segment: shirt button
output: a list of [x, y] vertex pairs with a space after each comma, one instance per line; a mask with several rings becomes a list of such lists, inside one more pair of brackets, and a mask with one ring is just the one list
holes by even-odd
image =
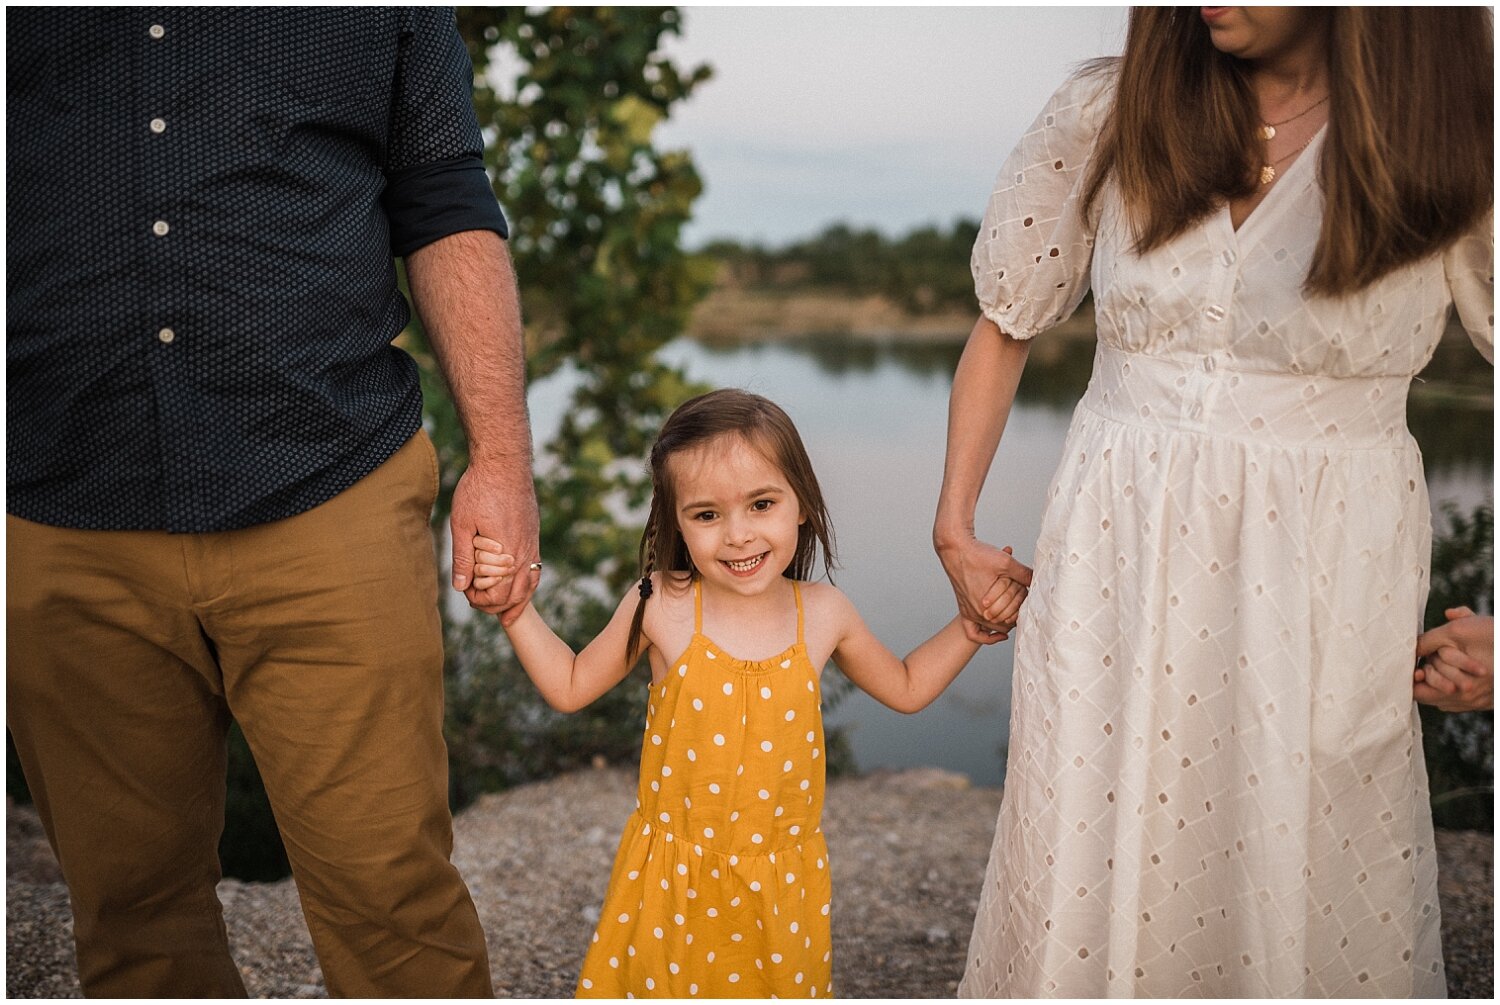
[[160, 237], [168, 234], [170, 229], [169, 224], [163, 220], [158, 220], [152, 224], [152, 231], [155, 235]]
[[172, 343], [175, 338], [175, 333], [172, 328], [163, 327], [157, 334], [158, 339], [163, 343], [168, 344]]
[[1226, 267], [1232, 265], [1236, 260], [1235, 254], [1229, 250], [1224, 250], [1221, 255], [1221, 260]]
[[163, 133], [166, 129], [166, 123], [164, 119], [159, 118], [155, 118], [150, 121], [149, 126], [151, 132], [158, 134]]
[[1212, 322], [1217, 322], [1223, 320], [1226, 314], [1223, 308], [1217, 305], [1212, 305], [1204, 309], [1205, 316]]
[[159, 39], [163, 38], [165, 31], [163, 26], [159, 24], [154, 24], [149, 27], [148, 32], [149, 36], [154, 39]]
[[1201, 403], [1196, 403], [1192, 405], [1189, 413], [1190, 417], [1195, 420], [1201, 417], [1203, 410]]
[[1213, 357], [1204, 357], [1202, 360], [1202, 367], [1205, 372], [1212, 373], [1216, 368], [1216, 363]]

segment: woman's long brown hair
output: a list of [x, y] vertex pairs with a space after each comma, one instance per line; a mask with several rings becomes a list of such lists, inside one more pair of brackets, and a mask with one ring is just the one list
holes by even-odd
[[[1491, 14], [1485, 7], [1325, 7], [1330, 102], [1328, 127], [1319, 168], [1325, 203], [1321, 232], [1305, 283], [1308, 292], [1336, 295], [1358, 290], [1399, 268], [1441, 250], [1477, 223], [1493, 203], [1493, 43]], [[1243, 61], [1216, 50], [1197, 8], [1139, 7], [1133, 9], [1113, 108], [1105, 124], [1087, 182], [1085, 205], [1091, 209], [1107, 179], [1116, 180], [1141, 253], [1163, 246], [1227, 200], [1253, 193], [1263, 152], [1256, 138], [1258, 112]]]
[[830, 578], [835, 562], [833, 529], [813, 467], [794, 424], [782, 409], [764, 397], [737, 389], [721, 389], [693, 398], [677, 408], [667, 419], [650, 453], [649, 466], [653, 492], [639, 554], [642, 577], [641, 596], [633, 616], [626, 647], [627, 661], [633, 666], [639, 656], [645, 607], [650, 594], [650, 576], [661, 571], [664, 581], [688, 582], [697, 574], [678, 526], [676, 488], [670, 469], [670, 458], [690, 449], [700, 448], [724, 437], [736, 437], [749, 444], [780, 470], [792, 489], [805, 520], [799, 528], [793, 559], [783, 575], [799, 581], [813, 576], [820, 550], [825, 574]]

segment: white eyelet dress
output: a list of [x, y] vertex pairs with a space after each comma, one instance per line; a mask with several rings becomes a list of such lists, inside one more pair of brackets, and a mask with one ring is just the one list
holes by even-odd
[[1404, 424], [1408, 383], [1432, 356], [1454, 302], [1475, 345], [1493, 360], [1493, 240], [1490, 220], [1446, 251], [1341, 299], [1311, 298], [1301, 291], [1323, 212], [1317, 173], [1321, 136], [1293, 163], [1236, 233], [1224, 208], [1160, 249], [1136, 256], [1117, 193], [1108, 188], [1090, 219], [1080, 212], [1086, 164], [1111, 96], [1109, 72], [1074, 77], [1054, 96], [1002, 169], [974, 250], [973, 269], [983, 312], [1013, 337], [1030, 338], [1069, 315], [1092, 284], [1099, 333], [1094, 373], [1072, 423], [1035, 550], [1035, 580], [1017, 628], [1008, 778], [960, 994], [973, 997], [1124, 996], [1444, 996], [1434, 846], [1411, 674], [1428, 584], [1430, 516], [1420, 455]]

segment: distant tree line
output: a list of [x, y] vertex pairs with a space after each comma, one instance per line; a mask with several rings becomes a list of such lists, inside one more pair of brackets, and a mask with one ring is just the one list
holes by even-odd
[[967, 311], [974, 308], [974, 292], [968, 263], [979, 222], [962, 218], [946, 229], [928, 225], [892, 239], [873, 229], [856, 229], [844, 224], [834, 224], [816, 236], [777, 249], [721, 239], [706, 246], [701, 253], [728, 268], [727, 282], [741, 287], [782, 292], [825, 290], [856, 296], [881, 294], [890, 298], [910, 313], [919, 314], [957, 309]]

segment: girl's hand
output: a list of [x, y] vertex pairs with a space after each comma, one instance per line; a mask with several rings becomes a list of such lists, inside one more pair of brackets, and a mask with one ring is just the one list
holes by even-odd
[[507, 553], [500, 543], [482, 536], [477, 535], [473, 540], [475, 563], [473, 571], [473, 588], [481, 591], [490, 589], [507, 581], [514, 575], [518, 563], [514, 556]]
[[954, 590], [967, 639], [980, 644], [986, 644], [1005, 640], [1014, 626], [1014, 620], [1004, 621], [988, 616], [986, 598], [994, 591], [997, 579], [1004, 579], [1021, 587], [1029, 587], [1033, 570], [1012, 557], [1010, 546], [999, 550], [972, 537], [956, 546], [940, 548], [939, 555]]
[[[1006, 634], [1015, 626], [1020, 609], [1028, 593], [1028, 588], [1013, 580], [1003, 576], [997, 578], [981, 602], [982, 614], [991, 623], [1010, 627], [1005, 629]], [[1000, 641], [1001, 635], [992, 636], [993, 641]]]

